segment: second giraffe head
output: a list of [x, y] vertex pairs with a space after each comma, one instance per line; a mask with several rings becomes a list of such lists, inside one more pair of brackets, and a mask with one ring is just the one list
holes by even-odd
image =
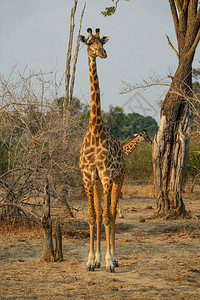
[[101, 58], [106, 58], [107, 56], [105, 49], [103, 47], [104, 44], [108, 41], [110, 37], [108, 36], [104, 36], [101, 38], [99, 37], [100, 29], [97, 28], [96, 30], [96, 34], [94, 36], [92, 33], [92, 29], [88, 27], [87, 32], [89, 33], [89, 37], [87, 38], [84, 37], [86, 36], [80, 35], [80, 37], [81, 41], [87, 45], [88, 49], [88, 56], [94, 58], [98, 56]]

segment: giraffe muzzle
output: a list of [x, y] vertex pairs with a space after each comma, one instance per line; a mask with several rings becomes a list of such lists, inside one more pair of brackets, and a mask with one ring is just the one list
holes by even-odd
[[100, 51], [99, 56], [101, 58], [107, 58], [107, 54], [105, 50], [101, 52]]

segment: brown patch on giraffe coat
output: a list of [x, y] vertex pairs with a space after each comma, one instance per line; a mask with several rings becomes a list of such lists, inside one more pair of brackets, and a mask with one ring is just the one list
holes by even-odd
[[94, 85], [91, 85], [91, 97], [93, 100], [94, 101], [96, 93], [95, 94], [95, 89]]
[[103, 149], [101, 153], [104, 157], [107, 157], [108, 153], [108, 150], [104, 149]]
[[93, 134], [91, 139], [92, 145], [95, 145], [95, 138]]
[[94, 84], [96, 92], [97, 94], [97, 91], [99, 88], [98, 82], [94, 82]]
[[97, 110], [97, 114], [99, 117], [101, 113], [100, 108], [98, 105]]
[[97, 155], [98, 154], [101, 152], [102, 148], [97, 148], [96, 151]]
[[94, 152], [95, 148], [94, 147], [90, 147], [86, 149], [85, 149], [84, 153], [86, 156], [91, 153]]
[[100, 160], [104, 160], [105, 157], [101, 152], [99, 156], [98, 154], [98, 159]]
[[91, 108], [91, 112], [94, 114], [96, 114], [96, 105], [94, 103]]
[[94, 162], [95, 161], [95, 157], [94, 153], [91, 153], [91, 154], [87, 156], [87, 157], [90, 162]]
[[91, 177], [90, 173], [85, 170], [84, 171], [84, 176], [88, 177], [87, 178]]
[[99, 145], [99, 138], [97, 138], [95, 142], [96, 142], [96, 146], [98, 149]]
[[101, 123], [101, 121], [100, 117], [97, 117], [97, 119], [96, 123], [99, 124]]
[[83, 163], [86, 163], [87, 162], [85, 157], [83, 157]]
[[100, 135], [100, 138], [103, 140], [107, 139], [106, 138], [106, 134], [103, 130]]
[[88, 140], [92, 139], [91, 138], [91, 132], [89, 131], [87, 135]]
[[109, 168], [112, 164], [113, 163], [109, 160], [107, 160], [106, 163], [106, 167]]
[[[94, 135], [96, 136], [97, 135], [99, 130], [98, 126], [95, 125], [92, 129]], [[93, 127], [92, 123], [91, 124]]]
[[[91, 98], [93, 99], [92, 102], [96, 102], [94, 101], [95, 97], [95, 91], [93, 89], [91, 92]], [[96, 105], [96, 104], [95, 103], [95, 105]]]
[[90, 142], [88, 138], [86, 138], [85, 141], [85, 148], [87, 148], [90, 144]]
[[118, 148], [116, 144], [114, 144], [114, 150], [116, 154], [117, 152]]
[[98, 81], [98, 77], [96, 72], [94, 75], [94, 80], [95, 82]]
[[119, 148], [117, 155], [120, 156], [122, 155], [122, 150], [123, 149]]
[[96, 117], [93, 117], [92, 120], [92, 125], [94, 126], [96, 123]]

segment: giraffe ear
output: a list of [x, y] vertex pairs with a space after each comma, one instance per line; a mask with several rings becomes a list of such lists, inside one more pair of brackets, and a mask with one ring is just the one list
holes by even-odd
[[87, 42], [87, 40], [84, 35], [80, 35], [80, 41], [86, 44]]
[[108, 36], [103, 36], [101, 39], [101, 43], [104, 44], [111, 38]]

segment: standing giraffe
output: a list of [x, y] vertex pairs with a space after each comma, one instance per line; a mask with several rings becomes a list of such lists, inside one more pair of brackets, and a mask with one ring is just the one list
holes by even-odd
[[[127, 157], [134, 151], [138, 144], [145, 141], [151, 144], [153, 143], [147, 134], [146, 130], [143, 130], [143, 131], [137, 134], [130, 140], [122, 146], [125, 153], [125, 158]], [[119, 198], [118, 205], [118, 212], [119, 218], [124, 218], [123, 213], [122, 215], [121, 202]]]
[[[82, 173], [84, 185], [88, 200], [89, 207], [88, 214], [90, 233], [90, 250], [87, 265], [87, 271], [94, 271], [95, 267], [99, 269], [101, 262], [101, 248], [100, 244], [101, 236], [101, 228], [102, 218], [105, 227], [106, 237], [106, 268], [108, 272], [114, 272], [114, 267], [119, 267], [115, 250], [115, 223], [117, 212], [117, 205], [123, 182], [125, 165], [124, 161], [125, 157], [122, 147], [110, 132], [102, 120], [100, 104], [100, 94], [96, 63], [96, 57], [107, 58], [106, 52], [102, 46], [110, 39], [106, 35], [100, 39], [99, 34], [100, 30], [96, 28], [96, 33], [94, 36], [90, 27], [87, 31], [90, 37], [80, 36], [81, 41], [86, 44], [88, 52], [91, 95], [91, 107], [89, 125], [88, 129], [80, 149], [80, 169]], [[96, 254], [94, 254], [94, 231], [95, 221], [97, 225], [97, 245]], [[102, 195], [100, 185], [102, 184], [104, 196], [104, 207], [102, 213], [101, 202]]]

